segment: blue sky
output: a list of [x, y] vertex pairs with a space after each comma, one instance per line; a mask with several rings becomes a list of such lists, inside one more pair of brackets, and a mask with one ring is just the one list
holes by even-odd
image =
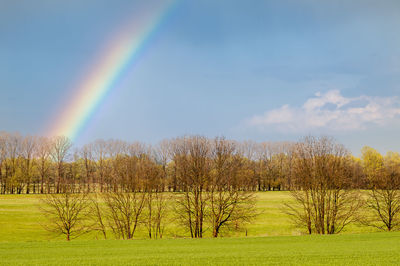
[[[400, 151], [400, 33], [400, 1], [344, 1], [189, 1], [181, 0], [160, 26], [135, 62], [101, 105], [76, 141], [78, 145], [99, 138], [118, 138], [130, 141], [136, 140], [154, 143], [162, 139], [187, 134], [222, 135], [239, 140], [252, 139], [258, 141], [295, 140], [307, 134], [333, 136], [357, 154], [362, 146], [369, 145], [383, 152], [390, 150]], [[141, 1], [72, 0], [68, 1], [36, 0], [0, 0], [0, 130], [17, 131], [23, 134], [43, 134], [49, 122], [59, 111], [66, 97], [86, 70], [91, 68], [96, 54], [127, 19], [133, 20], [134, 10], [140, 7]]]

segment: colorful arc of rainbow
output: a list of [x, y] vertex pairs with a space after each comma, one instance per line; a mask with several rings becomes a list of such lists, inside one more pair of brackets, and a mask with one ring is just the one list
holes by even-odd
[[68, 103], [64, 105], [60, 116], [58, 115], [55, 122], [53, 121], [49, 131], [49, 136], [58, 136], [63, 135], [75, 140], [93, 115], [96, 110], [106, 97], [111, 90], [115, 87], [115, 83], [119, 80], [126, 69], [136, 57], [141, 50], [148, 39], [161, 23], [177, 1], [172, 1], [167, 4], [163, 4], [156, 7], [152, 7], [150, 11], [135, 19], [134, 23], [128, 25], [108, 47], [102, 54], [91, 72], [80, 84], [75, 94]]

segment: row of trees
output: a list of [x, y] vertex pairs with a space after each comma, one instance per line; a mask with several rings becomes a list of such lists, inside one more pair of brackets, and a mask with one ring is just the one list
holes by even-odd
[[[253, 190], [246, 189], [249, 182], [243, 176], [243, 164], [248, 161], [238, 152], [236, 144], [221, 138], [214, 139], [212, 143], [206, 138], [197, 136], [179, 139], [173, 148], [174, 167], [177, 180], [182, 186], [179, 193], [170, 194], [161, 192], [164, 185], [163, 168], [150, 161], [143, 162], [140, 174], [145, 179], [131, 179], [109, 192], [100, 193], [100, 202], [96, 195], [89, 200], [87, 192], [72, 194], [74, 185], [70, 184], [65, 194], [48, 194], [44, 202], [47, 207], [45, 213], [48, 218], [53, 219], [53, 230], [66, 235], [68, 240], [73, 233], [77, 234], [92, 230], [100, 230], [106, 238], [107, 231], [112, 231], [117, 238], [131, 239], [139, 225], [145, 225], [150, 237], [161, 237], [167, 213], [179, 222], [194, 239], [203, 237], [204, 228], [210, 228], [214, 237], [218, 236], [222, 229], [235, 229], [242, 224], [251, 221], [255, 216], [255, 199]], [[359, 167], [355, 167], [355, 160], [343, 146], [328, 138], [308, 137], [293, 145], [292, 155], [293, 188], [291, 192], [295, 203], [286, 203], [284, 210], [299, 228], [305, 229], [307, 233], [328, 234], [340, 233], [349, 223], [363, 224], [390, 231], [400, 228], [400, 155], [390, 152], [385, 158], [372, 148], [364, 148], [362, 154], [368, 190], [364, 191], [354, 188], [354, 175], [358, 176]], [[126, 168], [126, 174], [131, 173], [132, 168]], [[167, 201], [174, 207], [167, 208]]]
[[[67, 239], [96, 228], [106, 237], [107, 231], [112, 231], [116, 238], [132, 239], [138, 225], [145, 225], [150, 237], [161, 237], [167, 212], [189, 233], [192, 238], [201, 238], [206, 228], [212, 230], [212, 234], [215, 238], [224, 230], [238, 229], [243, 224], [250, 221], [255, 215], [254, 202], [255, 204], [254, 192], [242, 189], [247, 186], [247, 180], [243, 179], [242, 166], [246, 161], [237, 151], [234, 143], [221, 138], [212, 140], [199, 136], [177, 139], [171, 149], [174, 160], [174, 175], [181, 188], [170, 200], [168, 194], [163, 192], [165, 187], [165, 168], [150, 158], [147, 153], [138, 155], [117, 157], [112, 161], [115, 166], [119, 179], [102, 193], [92, 193], [89, 200], [88, 189], [84, 189], [82, 193], [75, 193], [75, 183], [68, 183], [62, 186], [63, 194], [48, 194], [44, 201], [43, 210], [47, 217], [51, 219], [49, 229], [66, 235]], [[167, 201], [171, 202], [173, 207], [167, 207]]]
[[[187, 185], [186, 180], [179, 177], [184, 170], [181, 153], [187, 153], [182, 143], [186, 145], [199, 139], [204, 139], [206, 151], [203, 155], [210, 174], [217, 164], [209, 166], [217, 161], [213, 158], [218, 139], [207, 139], [197, 136], [190, 136], [162, 141], [153, 147], [142, 143], [129, 143], [118, 140], [98, 140], [79, 148], [73, 148], [71, 141], [65, 137], [47, 138], [43, 137], [21, 136], [15, 133], [0, 132], [0, 194], [11, 193], [64, 193], [66, 184], [74, 186], [74, 192], [103, 192], [112, 191], [121, 186], [134, 190], [138, 183], [147, 182], [141, 172], [149, 165], [156, 165], [160, 172], [163, 182], [160, 191], [183, 191]], [[236, 158], [238, 175], [235, 182], [239, 182], [242, 190], [262, 191], [273, 190], [294, 190], [298, 185], [295, 181], [298, 175], [294, 171], [294, 162], [299, 154], [297, 150], [297, 143], [287, 142], [266, 142], [258, 143], [250, 141], [239, 142], [223, 140], [231, 146], [230, 154]], [[361, 159], [349, 156], [348, 166], [352, 174], [347, 182], [351, 188], [368, 189], [370, 185], [369, 180], [374, 164], [378, 163], [376, 156], [380, 156], [382, 160], [392, 159], [399, 157], [397, 153], [389, 153], [385, 158], [371, 148], [365, 148]]]
[[[129, 143], [118, 140], [98, 140], [82, 147], [73, 149], [71, 141], [65, 137], [47, 138], [43, 137], [21, 136], [16, 133], [10, 133], [0, 132], [0, 193], [57, 193], [64, 192], [63, 186], [73, 184], [76, 192], [91, 192], [95, 191], [104, 192], [113, 190], [118, 186], [132, 187], [137, 181], [143, 177], [140, 173], [143, 164], [155, 164], [162, 169], [164, 187], [159, 189], [177, 192], [184, 190], [187, 185], [179, 176], [181, 170], [181, 152], [188, 152], [182, 150], [182, 143], [191, 143], [201, 136], [192, 136], [165, 140], [152, 147], [139, 142]], [[230, 143], [235, 157], [240, 159], [240, 176], [242, 189], [263, 191], [268, 190], [286, 190], [292, 187], [291, 175], [292, 149], [293, 144], [288, 142], [265, 143], [225, 141]], [[206, 157], [208, 166], [212, 161], [212, 151], [218, 138], [214, 139], [207, 139], [203, 137], [207, 152], [200, 156]]]
[[83, 234], [95, 231], [100, 232], [105, 240], [111, 231], [115, 237], [119, 239], [132, 239], [138, 227], [144, 225], [147, 229], [150, 238], [162, 238], [166, 217], [166, 197], [163, 193], [156, 195], [160, 197], [153, 197], [152, 193], [140, 193], [108, 192], [100, 195], [84, 193], [75, 193], [67, 192], [59, 194], [49, 194], [43, 199], [40, 207], [43, 214], [45, 215], [46, 221], [43, 225], [47, 230], [65, 236], [68, 241]]
[[[107, 207], [108, 225], [117, 236], [130, 239], [134, 234], [123, 233], [116, 224], [122, 225], [125, 231], [128, 226], [120, 221], [128, 213], [138, 213], [137, 221], [146, 205], [151, 217], [159, 215], [157, 211], [164, 203], [165, 191], [176, 192], [173, 214], [192, 237], [202, 237], [206, 223], [216, 237], [222, 228], [230, 224], [251, 219], [254, 205], [254, 191], [278, 189], [291, 190], [295, 203], [286, 205], [285, 210], [296, 224], [306, 229], [308, 233], [330, 234], [340, 232], [347, 225], [355, 221], [391, 231], [400, 227], [400, 186], [400, 154], [391, 152], [382, 157], [375, 149], [363, 147], [361, 159], [355, 158], [341, 145], [326, 137], [307, 137], [296, 143], [269, 143], [239, 142], [218, 138], [211, 139], [201, 136], [188, 136], [162, 141], [155, 148], [139, 143], [130, 143], [114, 140], [106, 141], [100, 140], [73, 151], [70, 141], [64, 137], [57, 137], [53, 139], [25, 137], [14, 134], [1, 133], [0, 138], [0, 185], [2, 193], [32, 193], [66, 194], [99, 192]], [[127, 228], [137, 228], [131, 222], [137, 219], [129, 218], [130, 224]], [[116, 202], [128, 204], [128, 206], [117, 206]], [[102, 215], [98, 207], [98, 221]], [[161, 234], [157, 228], [152, 231]], [[149, 222], [149, 227], [155, 227]]]
[[[306, 137], [303, 141], [296, 144], [293, 151], [294, 157], [293, 169], [294, 177], [294, 189], [290, 192], [295, 200], [295, 204], [286, 204], [286, 210], [296, 225], [307, 230], [309, 234], [315, 233], [322, 234], [332, 234], [340, 232], [350, 223], [362, 224], [389, 231], [399, 229], [400, 223], [400, 154], [391, 152], [384, 157], [372, 148], [366, 147], [362, 148], [362, 160], [355, 159], [342, 145], [338, 144], [332, 139], [324, 137], [320, 138]], [[368, 190], [357, 190], [355, 184], [362, 184], [361, 188], [365, 188]]]

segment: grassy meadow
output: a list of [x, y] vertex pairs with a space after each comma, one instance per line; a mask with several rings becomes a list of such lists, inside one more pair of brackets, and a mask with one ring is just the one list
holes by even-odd
[[40, 195], [6, 195], [0, 196], [0, 259], [0, 265], [53, 264], [63, 265], [82, 264], [199, 264], [318, 264], [324, 263], [331, 264], [364, 264], [377, 265], [397, 263], [400, 258], [400, 233], [379, 233], [371, 228], [354, 225], [349, 226], [342, 234], [329, 236], [305, 235], [303, 231], [293, 227], [287, 216], [282, 211], [282, 203], [291, 201], [290, 192], [259, 192], [257, 196], [257, 209], [260, 214], [251, 224], [246, 225], [246, 229], [237, 232], [225, 233], [222, 238], [212, 239], [210, 230], [206, 231], [206, 239], [189, 239], [187, 234], [175, 223], [173, 217], [169, 217], [163, 239], [159, 240], [152, 240], [146, 239], [146, 233], [144, 228], [140, 228], [135, 235], [136, 240], [126, 241], [112, 239], [111, 232], [109, 235], [111, 239], [103, 240], [100, 234], [88, 234], [70, 242], [64, 241], [63, 237], [51, 235], [42, 228], [43, 217], [39, 210]]
[[[58, 237], [45, 231], [41, 225], [44, 221], [43, 216], [39, 209], [40, 199], [43, 195], [0, 195], [0, 241], [29, 241], [48, 240], [63, 239], [63, 237]], [[237, 237], [246, 236], [247, 229], [247, 236], [274, 236], [303, 235], [304, 231], [294, 227], [286, 214], [282, 211], [284, 202], [291, 202], [292, 200], [289, 192], [277, 192], [261, 192], [257, 193], [257, 211], [259, 214], [255, 220], [250, 224], [245, 225], [243, 229], [237, 232], [222, 232], [222, 236], [228, 237], [232, 236]], [[190, 236], [175, 221], [174, 217], [168, 217], [167, 220], [164, 234], [164, 238], [182, 238]], [[377, 230], [367, 227], [362, 227], [355, 225], [351, 225], [342, 233], [353, 233], [372, 232]], [[145, 228], [139, 227], [134, 237], [140, 239], [147, 238]], [[79, 237], [82, 239], [92, 239], [101, 238], [101, 234], [90, 234]], [[206, 229], [205, 236], [211, 238], [211, 231]], [[109, 237], [113, 238], [110, 231]]]
[[341, 265], [380, 265], [397, 264], [400, 259], [400, 233], [370, 233], [368, 234], [346, 234], [326, 236], [286, 236], [207, 239], [173, 239], [151, 240], [133, 240], [129, 241], [117, 240], [80, 240], [72, 241], [6, 242], [0, 243], [0, 264], [5, 265], [173, 265], [211, 265], [256, 265], [264, 264], [285, 265], [295, 264], [316, 265], [330, 264]]

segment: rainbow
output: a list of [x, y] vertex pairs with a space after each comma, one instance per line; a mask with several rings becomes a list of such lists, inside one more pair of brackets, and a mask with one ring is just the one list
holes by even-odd
[[176, 5], [177, 1], [172, 0], [170, 1], [163, 1], [158, 5], [147, 9], [138, 16], [133, 18], [133, 21], [124, 25], [117, 35], [112, 38], [112, 42], [105, 47], [94, 62], [93, 67], [78, 85], [72, 89], [73, 94], [62, 107], [62, 109], [52, 120], [46, 135], [51, 136], [65, 136], [69, 138], [73, 141], [78, 137], [100, 105], [116, 85], [116, 83], [123, 75], [136, 58], [147, 42], [173, 7]]

